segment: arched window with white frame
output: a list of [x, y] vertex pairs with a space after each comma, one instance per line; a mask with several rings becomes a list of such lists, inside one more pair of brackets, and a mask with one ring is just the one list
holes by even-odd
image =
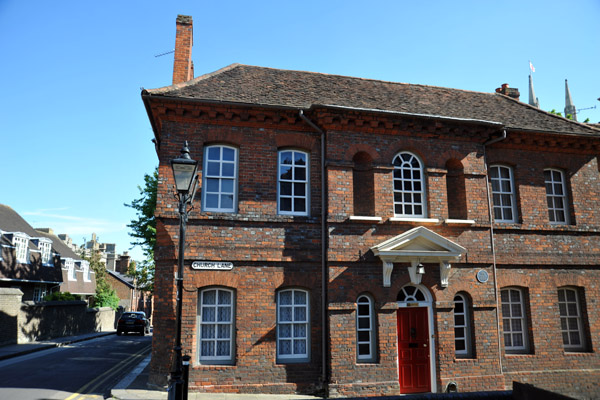
[[489, 174], [492, 190], [492, 197], [494, 221], [502, 223], [512, 223], [517, 222], [516, 199], [513, 170], [511, 167], [503, 165], [492, 165], [489, 170]]
[[310, 353], [310, 317], [309, 294], [306, 290], [298, 289], [285, 289], [277, 292], [277, 360], [280, 362], [290, 363], [297, 362], [305, 362], [309, 361]]
[[584, 327], [583, 311], [581, 297], [579, 290], [573, 287], [564, 287], [558, 289], [558, 299], [561, 329], [564, 351], [582, 351], [586, 350], [586, 331]]
[[567, 194], [567, 190], [564, 172], [556, 169], [546, 169], [544, 173], [547, 204], [548, 208], [549, 220], [551, 224], [569, 224], [569, 215]]
[[237, 200], [238, 152], [236, 148], [224, 145], [212, 145], [205, 148], [204, 157], [202, 197], [202, 207], [203, 211], [207, 211], [231, 213], [235, 212], [237, 208]]
[[455, 355], [460, 358], [465, 358], [472, 357], [473, 352], [472, 351], [473, 346], [472, 341], [471, 321], [470, 316], [470, 305], [468, 297], [462, 293], [457, 293], [454, 298], [454, 322], [455, 344]]
[[201, 364], [232, 364], [234, 360], [234, 344], [235, 300], [233, 291], [225, 288], [216, 288], [213, 287], [200, 290], [199, 294], [198, 315], [199, 335], [198, 339], [199, 343], [199, 355], [198, 359]]
[[309, 169], [309, 154], [303, 151], [297, 150], [288, 149], [279, 151], [278, 156], [278, 185], [277, 189], [278, 197], [278, 214], [289, 215], [305, 216], [309, 215], [310, 200]]
[[394, 157], [393, 162], [394, 171], [393, 174], [393, 193], [394, 215], [397, 217], [415, 217], [424, 218], [426, 215], [426, 205], [425, 186], [424, 171], [422, 163], [416, 155], [409, 152], [401, 152]]
[[375, 361], [375, 335], [375, 319], [373, 301], [370, 296], [363, 294], [358, 297], [356, 303], [356, 310], [357, 360], [359, 362], [371, 362]]

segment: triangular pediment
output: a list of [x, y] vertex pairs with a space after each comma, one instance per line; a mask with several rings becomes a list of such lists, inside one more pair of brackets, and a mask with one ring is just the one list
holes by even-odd
[[417, 258], [424, 262], [431, 262], [445, 260], [455, 260], [467, 251], [465, 248], [424, 227], [417, 227], [385, 241], [371, 248], [375, 255], [393, 262], [406, 262]]

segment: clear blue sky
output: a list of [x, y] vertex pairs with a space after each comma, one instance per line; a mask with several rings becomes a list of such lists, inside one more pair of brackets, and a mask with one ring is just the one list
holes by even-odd
[[[598, 107], [578, 113], [580, 118], [600, 122], [600, 0], [474, 1], [220, 1], [44, 1], [0, 0], [0, 155], [1, 177], [0, 202], [13, 208], [35, 227], [52, 227], [58, 233], [67, 233], [79, 243], [96, 231], [101, 242], [117, 243], [117, 252], [128, 251], [130, 240], [126, 226], [135, 213], [122, 205], [139, 196], [137, 188], [157, 164], [151, 129], [140, 95], [140, 88], [159, 88], [171, 84], [173, 55], [154, 56], [174, 49], [176, 14], [192, 15], [194, 22], [194, 43], [193, 54], [196, 76], [236, 63], [491, 92], [505, 82], [520, 89], [522, 101], [528, 102], [529, 59], [535, 65], [534, 84], [542, 109], [564, 110], [564, 82], [567, 78], [576, 108]], [[133, 251], [134, 259], [142, 253]]]

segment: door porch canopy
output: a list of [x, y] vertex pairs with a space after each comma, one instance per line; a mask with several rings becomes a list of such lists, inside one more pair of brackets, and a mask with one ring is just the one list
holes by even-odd
[[448, 287], [448, 277], [452, 262], [456, 262], [467, 252], [465, 248], [422, 226], [412, 229], [372, 247], [373, 253], [380, 258], [383, 264], [383, 287], [390, 287], [392, 271], [395, 263], [410, 263], [409, 272], [411, 283], [420, 284], [422, 275], [426, 272], [423, 263], [429, 264], [434, 263], [439, 264], [440, 272], [441, 287]]

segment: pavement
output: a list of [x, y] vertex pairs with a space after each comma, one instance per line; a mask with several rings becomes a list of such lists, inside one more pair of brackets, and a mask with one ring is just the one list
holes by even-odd
[[[111, 390], [112, 399], [119, 400], [167, 400], [168, 394], [165, 388], [152, 388], [148, 386], [150, 354], [141, 362]], [[29, 354], [35, 352], [50, 349], [114, 334], [117, 332], [113, 331], [99, 332], [59, 338], [43, 341], [38, 341], [21, 344], [8, 345], [0, 347], [0, 360], [12, 358]], [[225, 394], [203, 393], [189, 393], [188, 400], [285, 400], [317, 400], [321, 397], [299, 395], [275, 395], [253, 394]]]
[[[168, 400], [167, 389], [148, 386], [150, 354], [142, 361], [110, 391], [113, 400]], [[108, 331], [58, 338], [46, 341], [41, 341], [22, 344], [9, 345], [0, 347], [0, 360], [21, 356], [34, 352], [59, 347], [117, 333], [114, 331]], [[303, 395], [238, 394], [228, 393], [198, 393], [194, 392], [188, 394], [188, 400], [314, 400], [323, 399], [323, 397]], [[466, 393], [411, 395], [382, 397], [372, 397], [368, 400], [378, 399], [383, 400], [428, 400], [452, 399], [456, 400], [463, 399], [468, 400], [481, 399], [490, 400], [510, 398], [508, 392], [480, 392], [478, 393]], [[367, 398], [359, 397], [345, 400], [366, 400]]]

